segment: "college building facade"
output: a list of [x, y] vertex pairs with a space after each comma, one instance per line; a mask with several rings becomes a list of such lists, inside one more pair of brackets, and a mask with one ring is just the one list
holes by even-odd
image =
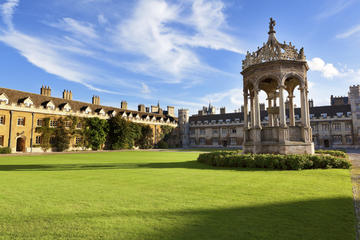
[[[309, 100], [309, 111], [310, 123], [312, 134], [312, 139], [316, 148], [360, 148], [360, 85], [350, 87], [347, 97], [335, 97], [331, 96], [330, 105], [324, 106], [313, 106], [313, 100]], [[205, 107], [196, 114], [189, 117], [189, 111], [185, 109], [179, 109], [180, 138], [183, 146], [194, 147], [234, 147], [238, 148], [242, 147], [244, 139], [244, 115], [243, 106], [239, 112], [230, 113], [226, 113], [225, 108], [220, 108], [220, 114], [216, 114], [213, 106], [209, 105], [209, 107]], [[260, 104], [260, 113], [261, 125], [265, 127], [269, 125], [269, 119], [268, 112], [264, 104]], [[295, 125], [301, 126], [301, 108], [294, 108]], [[286, 117], [287, 125], [290, 125], [289, 109], [288, 104], [289, 100], [286, 101]], [[279, 121], [271, 123], [279, 127]], [[250, 118], [248, 113], [248, 124], [250, 124]]]
[[[138, 105], [138, 111], [127, 109], [127, 101], [121, 101], [121, 108], [100, 105], [100, 96], [93, 96], [91, 103], [83, 102], [72, 100], [72, 92], [64, 89], [62, 98], [52, 97], [50, 87], [43, 86], [38, 94], [4, 88], [0, 88], [0, 147], [7, 147], [11, 148], [12, 152], [39, 152], [43, 150], [39, 147], [42, 140], [40, 133], [36, 132], [36, 128], [43, 126], [45, 118], [50, 118], [49, 127], [56, 127], [59, 119], [68, 116], [83, 118], [97, 117], [101, 119], [108, 119], [119, 114], [125, 119], [134, 122], [149, 125], [153, 131], [153, 144], [157, 143], [161, 134], [161, 126], [165, 125], [174, 127], [177, 127], [177, 119], [174, 113], [174, 107], [168, 106], [165, 111], [160, 108], [159, 104], [148, 107], [142, 104]], [[77, 149], [77, 144], [81, 139], [78, 137], [73, 137], [70, 142], [70, 146], [69, 150], [73, 150]], [[77, 124], [76, 128], [81, 129], [81, 124]]]

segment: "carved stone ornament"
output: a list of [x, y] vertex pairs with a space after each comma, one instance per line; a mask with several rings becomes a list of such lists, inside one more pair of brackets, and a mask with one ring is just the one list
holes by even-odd
[[283, 60], [302, 61], [306, 61], [306, 58], [304, 54], [304, 49], [302, 48], [298, 51], [291, 43], [291, 42], [287, 45], [285, 41], [283, 44], [278, 42], [275, 35], [275, 29], [274, 31], [275, 21], [270, 17], [269, 29], [269, 33], [268, 31], [269, 37], [267, 43], [264, 43], [263, 46], [253, 53], [247, 52], [245, 60], [243, 60], [242, 65], [242, 69], [244, 70], [249, 67], [253, 65], [272, 61]]

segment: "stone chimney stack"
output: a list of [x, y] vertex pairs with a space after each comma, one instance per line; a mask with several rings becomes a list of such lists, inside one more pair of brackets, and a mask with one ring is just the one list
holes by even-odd
[[40, 94], [44, 96], [51, 96], [51, 88], [48, 86], [42, 86], [40, 90]]
[[175, 111], [173, 106], [167, 106], [167, 114], [170, 116], [175, 116]]
[[146, 112], [149, 113], [150, 112], [150, 108], [148, 107], [146, 107]]
[[64, 90], [63, 93], [63, 99], [70, 100], [72, 100], [72, 92], [67, 90]]
[[314, 107], [313, 99], [309, 99], [309, 106], [310, 108]]
[[96, 105], [100, 105], [100, 97], [99, 96], [95, 96], [95, 94], [92, 98], [92, 104]]
[[138, 107], [138, 111], [141, 112], [145, 112], [145, 105], [143, 104], [139, 104]]
[[126, 110], [128, 105], [126, 101], [122, 100], [124, 101], [121, 101], [121, 109], [125, 109]]
[[220, 110], [220, 114], [226, 114], [226, 108], [225, 107], [221, 107]]

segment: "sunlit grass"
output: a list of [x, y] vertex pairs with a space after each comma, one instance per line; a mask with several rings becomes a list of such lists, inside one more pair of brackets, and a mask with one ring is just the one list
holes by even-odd
[[103, 153], [26, 156], [0, 157], [0, 239], [152, 239], [156, 240], [201, 239], [355, 239], [355, 223], [349, 170], [336, 169], [328, 170], [285, 171], [235, 170], [209, 167], [195, 161], [199, 153], [195, 152], [109, 152]]

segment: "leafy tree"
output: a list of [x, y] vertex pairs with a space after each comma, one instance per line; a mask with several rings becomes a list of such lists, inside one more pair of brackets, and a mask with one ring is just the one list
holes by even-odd
[[138, 142], [139, 147], [143, 149], [147, 149], [152, 148], [153, 144], [153, 132], [152, 128], [148, 125], [142, 125], [141, 128], [141, 137]]
[[42, 122], [42, 126], [36, 128], [36, 132], [39, 133], [41, 133], [41, 141], [40, 146], [43, 150], [45, 152], [49, 149], [51, 148], [50, 139], [53, 134], [54, 130], [54, 129], [50, 127], [49, 122], [50, 124], [50, 118], [44, 118]]
[[90, 118], [86, 119], [86, 127], [84, 128], [85, 136], [84, 140], [87, 147], [92, 149], [93, 150], [98, 150], [102, 148], [106, 141], [107, 134], [108, 130], [108, 122], [105, 120], [96, 117], [94, 118]]
[[173, 139], [172, 133], [174, 129], [174, 127], [165, 125], [162, 125], [161, 128], [161, 133], [160, 138], [161, 140], [157, 143], [157, 147], [160, 148], [169, 148], [170, 144]]
[[116, 115], [116, 116], [109, 119], [109, 126], [108, 143], [108, 147], [113, 150], [120, 149], [128, 149], [133, 147], [134, 142], [133, 138], [132, 129], [128, 121], [122, 118], [121, 115]]
[[66, 119], [61, 118], [57, 119], [57, 126], [54, 131], [55, 139], [53, 146], [56, 150], [57, 151], [61, 152], [66, 150], [69, 148], [70, 142], [70, 133], [65, 124], [67, 120], [67, 119]]

